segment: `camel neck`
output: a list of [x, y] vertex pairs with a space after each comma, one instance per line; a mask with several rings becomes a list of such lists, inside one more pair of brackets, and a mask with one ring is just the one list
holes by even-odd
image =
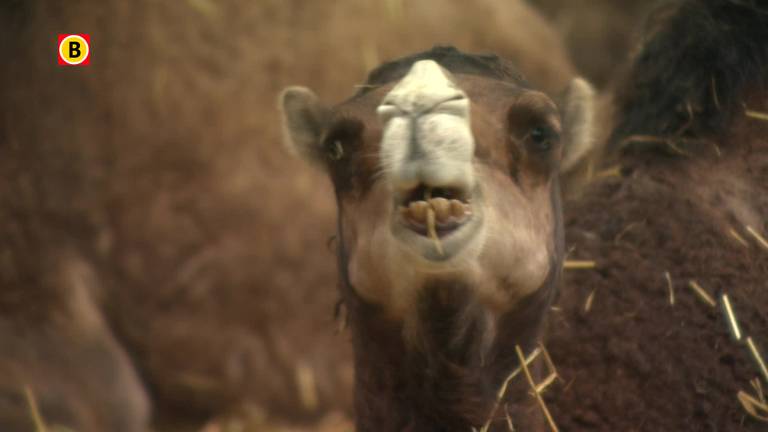
[[[423, 431], [427, 430], [466, 431], [482, 426], [490, 416], [497, 399], [498, 391], [508, 374], [520, 365], [515, 349], [518, 345], [526, 352], [532, 351], [540, 339], [553, 290], [551, 282], [520, 302], [514, 309], [496, 316], [472, 299], [473, 288], [448, 282], [437, 283], [424, 287], [416, 308], [419, 325], [417, 338], [405, 340], [402, 323], [388, 318], [379, 308], [365, 303], [348, 290], [349, 323], [352, 331], [356, 366], [355, 403], [358, 431]], [[509, 413], [517, 430], [538, 430], [542, 419], [523, 375], [511, 383], [497, 412], [491, 430], [507, 430], [505, 414]], [[538, 366], [531, 369], [538, 375]]]

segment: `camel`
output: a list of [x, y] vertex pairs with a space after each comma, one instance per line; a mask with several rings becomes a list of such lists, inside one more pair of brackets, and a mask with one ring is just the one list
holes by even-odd
[[288, 87], [279, 99], [287, 145], [294, 153], [325, 170], [334, 185], [338, 211], [337, 249], [341, 296], [348, 313], [355, 359], [355, 406], [358, 431], [469, 430], [482, 427], [491, 416], [490, 430], [506, 430], [506, 415], [519, 430], [534, 431], [543, 426], [543, 416], [523, 379], [511, 382], [496, 413], [497, 394], [509, 373], [521, 366], [518, 353], [531, 353], [542, 340], [545, 318], [559, 282], [564, 254], [558, 172], [590, 141], [594, 91], [586, 81], [577, 78], [569, 85], [560, 108], [545, 94], [533, 89], [509, 62], [492, 55], [467, 54], [450, 47], [438, 47], [378, 66], [354, 96], [330, 108], [306, 87]]
[[[566, 272], [561, 308], [553, 313], [552, 354], [567, 386], [549, 393], [551, 406], [564, 430], [629, 431], [765, 430], [765, 410], [762, 421], [748, 413], [736, 395], [748, 394], [759, 400], [759, 391], [750, 384], [756, 378], [765, 390], [768, 377], [747, 342], [747, 336], [763, 357], [768, 349], [768, 242], [768, 115], [768, 1], [688, 0], [669, 4], [653, 14], [639, 51], [614, 88], [614, 122], [599, 157], [604, 161], [594, 172], [615, 173], [598, 176], [568, 207], [565, 224], [571, 259], [596, 261], [596, 269]], [[740, 330], [738, 336], [729, 326], [723, 295], [727, 295]]]

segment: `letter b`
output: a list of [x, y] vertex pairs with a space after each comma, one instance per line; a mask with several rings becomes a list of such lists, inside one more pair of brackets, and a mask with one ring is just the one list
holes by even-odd
[[80, 42], [76, 41], [70, 41], [69, 44], [69, 57], [73, 59], [75, 59], [81, 56]]

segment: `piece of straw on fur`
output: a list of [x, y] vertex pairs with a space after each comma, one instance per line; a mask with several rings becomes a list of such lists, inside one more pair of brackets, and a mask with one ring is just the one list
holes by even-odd
[[552, 417], [540, 393], [537, 389], [537, 386], [533, 380], [532, 376], [525, 361], [525, 357], [520, 346], [517, 344], [515, 348], [524, 373], [529, 384], [545, 416], [550, 427], [553, 432], [558, 432], [559, 430]]
[[543, 393], [558, 377], [555, 373], [550, 373], [544, 380], [537, 385], [536, 386], [534, 390], [538, 393]]
[[505, 406], [505, 417], [507, 422], [508, 430], [511, 432], [515, 432], [516, 430], [512, 421], [511, 417], [509, 413], [508, 407]]
[[732, 336], [736, 342], [741, 341], [742, 335], [736, 316], [734, 309], [727, 294], [723, 294], [721, 297], [721, 302], [728, 326]]
[[665, 271], [664, 275], [667, 282], [669, 294], [669, 301], [670, 305], [674, 306], [675, 304], [675, 297], [674, 288], [670, 273], [667, 271]]
[[678, 146], [673, 138], [667, 138], [649, 135], [633, 135], [628, 137], [627, 137], [620, 143], [620, 147], [624, 148], [633, 143], [650, 143], [663, 144], [674, 152], [683, 156], [688, 156], [688, 153], [686, 152]]
[[747, 337], [746, 339], [747, 345], [754, 360], [766, 383], [768, 383], [768, 367], [752, 337]]
[[744, 391], [740, 390], [737, 395], [739, 401], [746, 412], [751, 416], [756, 419], [764, 422], [768, 422], [768, 404], [757, 399]]
[[765, 249], [768, 250], [768, 240], [767, 240], [758, 232], [752, 227], [747, 225], [746, 227], [745, 227], [748, 233], [753, 236], [758, 243]]
[[544, 359], [549, 371], [559, 377], [559, 374], [551, 357], [548, 351], [544, 345], [543, 343], [539, 343], [539, 347], [543, 353]]
[[502, 384], [497, 393], [497, 397], [486, 423], [481, 427], [480, 432], [487, 432], [498, 408], [506, 393], [506, 390], [509, 384], [522, 370], [522, 365], [525, 364], [526, 366], [532, 362], [542, 353], [542, 347], [537, 347], [525, 360], [522, 364], [510, 373]]
[[714, 77], [711, 77], [711, 88], [713, 99], [714, 104], [718, 112], [721, 108], [719, 99], [717, 89], [716, 81]]
[[689, 286], [698, 297], [703, 301], [712, 307], [716, 307], [717, 303], [711, 295], [694, 280], [689, 280]]
[[621, 177], [621, 171], [622, 167], [619, 165], [614, 165], [616, 166], [609, 167], [600, 171], [593, 176], [596, 178]]
[[746, 116], [752, 118], [764, 121], [768, 121], [768, 113], [762, 112], [746, 109], [745, 112]]
[[597, 289], [593, 289], [586, 299], [584, 306], [584, 312], [586, 313], [590, 312], [594, 299]]
[[750, 382], [752, 386], [755, 390], [759, 400], [763, 403], [767, 403], [765, 394], [763, 390], [761, 382], [758, 376], [754, 378]]
[[37, 402], [32, 390], [30, 386], [25, 386], [24, 389], [27, 403], [30, 414], [30, 416], [33, 421], [35, 429], [34, 428], [35, 432], [47, 432], [48, 430], [46, 425], [39, 410]]
[[739, 243], [743, 246], [747, 248], [749, 248], [749, 244], [735, 229], [731, 228], [729, 230], [729, 234]]
[[296, 365], [295, 370], [295, 378], [301, 404], [309, 411], [314, 411], [318, 406], [318, 391], [314, 372], [310, 366], [303, 362]]
[[564, 260], [564, 268], [570, 270], [587, 269], [591, 269], [596, 268], [596, 262], [589, 260]]

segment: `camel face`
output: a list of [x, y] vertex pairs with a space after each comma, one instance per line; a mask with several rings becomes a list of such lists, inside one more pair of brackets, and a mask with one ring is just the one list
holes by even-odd
[[[406, 63], [392, 71], [379, 68], [363, 91], [332, 109], [324, 108], [307, 88], [289, 88], [281, 98], [286, 135], [293, 150], [326, 167], [334, 183], [340, 206], [343, 246], [346, 251], [349, 280], [359, 295], [368, 301], [382, 305], [396, 315], [408, 315], [420, 288], [434, 280], [450, 280], [474, 287], [479, 298], [501, 311], [542, 286], [551, 272], [556, 272], [561, 260], [558, 244], [560, 232], [558, 174], [564, 146], [570, 137], [561, 124], [569, 124], [550, 97], [529, 88], [521, 78], [512, 74], [502, 77], [427, 58]], [[589, 106], [570, 103], [574, 118], [584, 118], [582, 111]], [[576, 94], [592, 96], [587, 84]]]

